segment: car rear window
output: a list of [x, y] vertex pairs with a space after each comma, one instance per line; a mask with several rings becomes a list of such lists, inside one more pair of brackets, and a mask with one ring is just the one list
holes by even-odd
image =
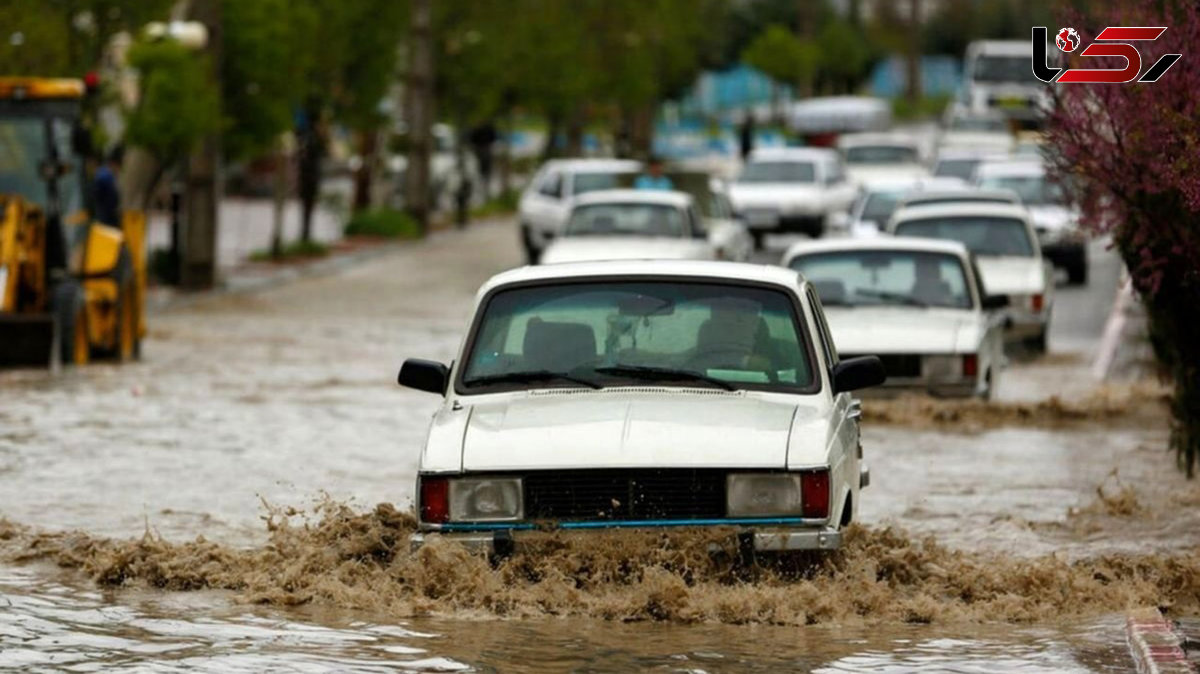
[[1014, 218], [991, 216], [969, 216], [965, 217], [947, 217], [906, 220], [896, 224], [895, 235], [934, 238], [960, 242], [977, 255], [992, 256], [1033, 257], [1034, 250], [1024, 221]]

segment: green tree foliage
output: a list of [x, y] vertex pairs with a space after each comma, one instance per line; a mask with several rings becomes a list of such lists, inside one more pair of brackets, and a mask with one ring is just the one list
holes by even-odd
[[875, 56], [865, 33], [850, 23], [839, 18], [832, 18], [823, 25], [817, 36], [817, 45], [821, 56], [820, 69], [823, 76], [835, 92], [849, 92], [855, 89], [865, 76], [870, 65]]
[[11, 75], [50, 76], [79, 76], [98, 65], [104, 49], [112, 35], [121, 30], [134, 30], [148, 21], [165, 16], [171, 0], [0, 0], [0, 73]]
[[220, 127], [220, 115], [216, 89], [209, 77], [209, 68], [206, 58], [170, 41], [138, 44], [129, 53], [130, 64], [139, 70], [141, 77], [140, 101], [128, 118], [127, 138], [131, 143], [145, 148], [164, 166], [170, 165], [190, 152], [201, 138]]
[[790, 29], [778, 24], [773, 24], [766, 29], [747, 47], [742, 56], [743, 62], [763, 72], [778, 83], [802, 87], [811, 82], [821, 61], [821, 55], [818, 47], [812, 42], [799, 39]]

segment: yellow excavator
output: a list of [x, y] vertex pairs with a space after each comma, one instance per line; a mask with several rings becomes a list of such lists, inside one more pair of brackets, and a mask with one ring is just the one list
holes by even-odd
[[144, 325], [145, 269], [145, 215], [129, 209], [120, 215], [119, 227], [94, 222], [87, 206], [89, 178], [85, 160], [89, 145], [80, 123], [85, 87], [82, 80], [0, 77], [0, 367], [81, 365], [99, 357], [127, 361], [139, 357]]

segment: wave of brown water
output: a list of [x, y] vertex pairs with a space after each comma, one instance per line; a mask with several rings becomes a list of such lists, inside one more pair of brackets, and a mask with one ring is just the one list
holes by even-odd
[[842, 550], [804, 566], [769, 565], [747, 574], [734, 568], [730, 538], [722, 531], [548, 533], [537, 536], [515, 556], [496, 564], [455, 544], [434, 541], [412, 554], [407, 537], [415, 530], [412, 517], [384, 503], [369, 513], [356, 513], [342, 504], [326, 503], [311, 522], [293, 511], [269, 514], [270, 541], [260, 548], [236, 549], [202, 539], [175, 544], [149, 533], [138, 540], [104, 539], [81, 533], [47, 533], [0, 521], [0, 550], [10, 562], [42, 561], [81, 570], [103, 586], [146, 586], [170, 590], [228, 589], [245, 602], [289, 606], [305, 604], [367, 610], [397, 617], [432, 616], [453, 618], [571, 616], [620, 621], [793, 625], [816, 624], [1039, 622], [1112, 613], [1134, 605], [1159, 605], [1184, 615], [1200, 613], [1200, 556], [1195, 549], [1180, 555], [1112, 555], [1069, 561], [1053, 556], [1025, 559], [950, 550], [930, 539], [916, 540], [894, 529], [850, 528]]
[[1169, 393], [1162, 385], [1147, 380], [1126, 384], [1112, 384], [1099, 387], [1086, 397], [1070, 400], [1056, 396], [1034, 401], [986, 401], [975, 399], [940, 399], [917, 395], [906, 395], [894, 398], [868, 399], [863, 402], [863, 418], [865, 423], [952, 430], [956, 432], [975, 432], [1003, 426], [1014, 426], [1065, 429], [1103, 424], [1128, 424], [1141, 421], [1165, 423]]

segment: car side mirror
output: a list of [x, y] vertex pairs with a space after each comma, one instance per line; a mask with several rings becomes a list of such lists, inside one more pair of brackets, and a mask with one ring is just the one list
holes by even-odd
[[1008, 295], [983, 295], [981, 302], [981, 307], [985, 310], [996, 310], [1005, 308], [1010, 305], [1010, 301]]
[[421, 359], [407, 359], [403, 363], [398, 376], [398, 384], [406, 387], [441, 395], [445, 394], [449, 380], [449, 368], [443, 363]]
[[840, 361], [832, 370], [833, 394], [858, 390], [882, 384], [886, 379], [886, 372], [878, 356], [861, 356]]

